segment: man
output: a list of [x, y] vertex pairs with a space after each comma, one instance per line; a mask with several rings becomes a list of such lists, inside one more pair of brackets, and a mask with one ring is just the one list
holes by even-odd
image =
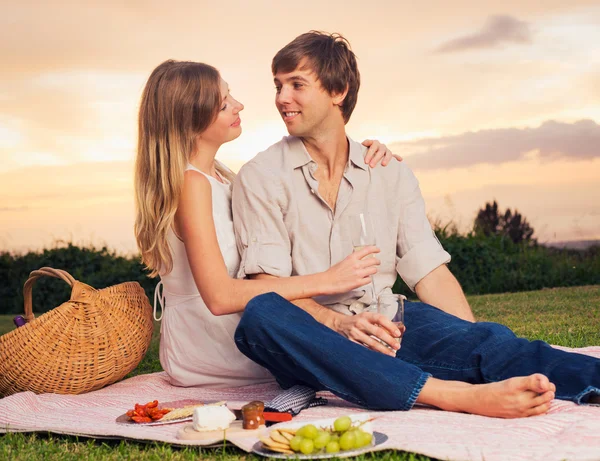
[[291, 304], [275, 294], [260, 295], [249, 303], [236, 333], [236, 343], [242, 352], [272, 372], [283, 388], [302, 383], [318, 390], [326, 389], [350, 401], [375, 409], [408, 410], [417, 402], [445, 409], [501, 417], [519, 417], [546, 413], [554, 397], [585, 403], [595, 403], [600, 395], [600, 361], [590, 357], [558, 351], [543, 343], [516, 338], [508, 328], [494, 323], [476, 323], [460, 286], [446, 266], [451, 258], [440, 245], [430, 227], [416, 178], [404, 163], [394, 162], [386, 168], [370, 169], [363, 162], [364, 150], [346, 135], [345, 127], [356, 104], [360, 80], [356, 59], [344, 37], [311, 31], [296, 38], [274, 56], [272, 67], [277, 94], [276, 105], [290, 135], [242, 167], [233, 189], [234, 226], [242, 259], [239, 275], [259, 278], [309, 274], [327, 269], [352, 251], [352, 244], [342, 224], [347, 217], [368, 212], [374, 221], [382, 265], [372, 281], [378, 295], [390, 291], [398, 273], [423, 303], [405, 303], [406, 332], [399, 349], [399, 332], [391, 321], [397, 312], [376, 314], [365, 309], [376, 301], [370, 289], [315, 299], [300, 299]]

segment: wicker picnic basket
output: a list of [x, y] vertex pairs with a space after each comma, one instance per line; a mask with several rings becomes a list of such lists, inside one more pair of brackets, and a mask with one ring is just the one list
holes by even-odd
[[[24, 307], [27, 324], [0, 337], [0, 397], [23, 391], [40, 393], [78, 394], [96, 390], [120, 380], [137, 366], [144, 356], [149, 346], [153, 331], [152, 310], [145, 292], [137, 282], [127, 282], [98, 290], [76, 280], [66, 271], [45, 267], [31, 273], [24, 286]], [[32, 288], [35, 281], [42, 276], [60, 278], [72, 287], [70, 300], [35, 319], [32, 310]]]

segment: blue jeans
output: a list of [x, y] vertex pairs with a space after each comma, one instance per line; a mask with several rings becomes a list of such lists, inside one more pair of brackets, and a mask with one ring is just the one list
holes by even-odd
[[547, 376], [557, 387], [556, 398], [584, 404], [592, 395], [600, 395], [600, 360], [592, 357], [558, 350], [541, 341], [531, 341], [516, 337], [510, 329], [500, 324], [485, 322], [469, 323], [424, 303], [405, 302], [405, 318], [406, 332], [402, 340], [402, 346], [395, 358], [368, 349], [351, 341], [315, 320], [311, 315], [274, 293], [267, 293], [250, 300], [234, 335], [237, 346], [242, 353], [271, 372], [284, 389], [300, 383], [316, 390], [327, 390], [346, 400], [374, 410], [409, 410], [414, 404], [428, 377], [479, 384], [498, 381], [513, 377], [541, 373]]

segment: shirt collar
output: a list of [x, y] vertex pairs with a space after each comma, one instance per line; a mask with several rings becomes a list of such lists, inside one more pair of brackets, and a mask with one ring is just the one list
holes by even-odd
[[365, 146], [353, 140], [348, 136], [347, 136], [349, 143], [349, 158], [352, 163], [357, 167], [363, 170], [367, 170], [368, 166], [364, 161], [365, 154], [366, 154], [365, 150]]
[[301, 139], [293, 136], [288, 136], [287, 141], [289, 148], [289, 156], [292, 168], [295, 169], [303, 166], [309, 163], [314, 161], [311, 157], [306, 148], [302, 142]]
[[[308, 152], [301, 139], [290, 135], [287, 139], [289, 147], [289, 153], [291, 165], [293, 169], [301, 167], [309, 163], [314, 161]], [[367, 170], [367, 166], [364, 162], [365, 150], [364, 146], [356, 142], [348, 136], [347, 137], [349, 144], [349, 161], [362, 170]]]

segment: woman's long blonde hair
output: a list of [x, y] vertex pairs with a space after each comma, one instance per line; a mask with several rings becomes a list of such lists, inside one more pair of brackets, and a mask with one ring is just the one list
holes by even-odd
[[[217, 117], [221, 103], [220, 80], [219, 72], [212, 66], [201, 63], [168, 60], [159, 65], [151, 74], [142, 93], [138, 122], [138, 141], [134, 180], [136, 215], [134, 230], [142, 261], [149, 270], [151, 277], [170, 272], [174, 265], [167, 237], [168, 232], [173, 223], [182, 191], [185, 170], [195, 146], [195, 140]], [[216, 162], [217, 172], [231, 180], [233, 173]]]

